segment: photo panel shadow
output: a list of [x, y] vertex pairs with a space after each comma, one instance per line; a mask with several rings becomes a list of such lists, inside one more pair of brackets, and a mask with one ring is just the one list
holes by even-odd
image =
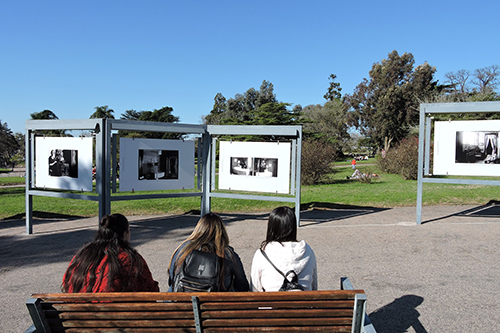
[[315, 225], [334, 222], [356, 217], [378, 213], [389, 209], [387, 208], [383, 208], [364, 206], [347, 205], [322, 202], [310, 202], [308, 203], [301, 204], [301, 217], [300, 215], [301, 226]]
[[487, 218], [497, 218], [500, 223], [500, 201], [491, 200], [484, 205], [481, 205], [471, 208], [455, 213], [446, 215], [441, 217], [433, 218], [428, 220], [422, 221], [422, 224], [425, 224], [439, 221], [454, 217], [461, 217], [466, 218], [464, 217]]

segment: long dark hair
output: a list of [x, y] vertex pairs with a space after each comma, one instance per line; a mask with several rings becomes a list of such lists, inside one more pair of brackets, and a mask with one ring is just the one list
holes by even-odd
[[[96, 269], [107, 254], [107, 260], [106, 264], [109, 268], [108, 287], [112, 288], [114, 280], [118, 279], [121, 281], [122, 291], [132, 291], [132, 281], [139, 275], [142, 270], [143, 261], [139, 260], [137, 251], [130, 247], [128, 241], [125, 237], [125, 233], [129, 233], [129, 223], [126, 217], [121, 214], [104, 215], [100, 222], [99, 228], [93, 241], [80, 249], [73, 259], [66, 272], [61, 290], [67, 293], [71, 285], [74, 292], [91, 292], [96, 282]], [[121, 276], [121, 266], [118, 255], [120, 251], [124, 251], [129, 255], [133, 269], [130, 273], [136, 276]], [[89, 283], [83, 291], [87, 278]]]
[[[229, 243], [229, 238], [223, 221], [221, 217], [214, 213], [207, 213], [201, 217], [190, 236], [176, 248], [171, 258], [169, 267], [174, 263], [174, 272], [178, 273], [186, 257], [194, 250], [216, 253], [218, 257], [224, 259], [227, 254], [231, 260], [232, 258], [231, 253], [228, 249]], [[224, 275], [224, 260], [221, 260], [220, 285], [222, 290], [224, 290], [224, 285], [223, 281]], [[179, 250], [179, 253], [175, 262], [172, 262], [174, 257]], [[187, 244], [183, 246], [186, 242]]]
[[268, 220], [267, 232], [266, 236], [266, 240], [261, 243], [261, 249], [264, 250], [268, 243], [273, 242], [277, 242], [281, 243], [290, 241], [297, 242], [297, 231], [296, 216], [294, 210], [289, 207], [285, 206], [281, 206], [274, 209], [270, 214]]

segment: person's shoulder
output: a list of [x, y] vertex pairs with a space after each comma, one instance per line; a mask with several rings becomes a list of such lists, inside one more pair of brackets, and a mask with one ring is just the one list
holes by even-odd
[[308, 249], [312, 250], [312, 248], [305, 240], [301, 240], [302, 243], [303, 241], [304, 246]]
[[130, 260], [130, 254], [125, 249], [121, 248], [118, 252], [118, 258], [121, 260]]
[[305, 251], [306, 255], [308, 255], [312, 257], [315, 257], [315, 255], [314, 251], [311, 246], [304, 241], [305, 247]]
[[138, 252], [131, 248], [127, 250], [128, 249], [121, 248], [118, 253], [118, 259], [123, 262], [129, 262], [133, 259], [132, 258], [136, 260], [140, 260], [144, 261], [144, 259]]
[[180, 244], [176, 250], [176, 253], [180, 253], [182, 249], [188, 245], [190, 242], [191, 244], [191, 240], [186, 240], [184, 241]]
[[232, 246], [227, 246], [225, 250], [226, 256], [228, 259], [232, 259], [239, 258], [239, 256], [238, 254]]
[[263, 257], [262, 251], [260, 247], [256, 249], [254, 253], [254, 259], [256, 258]]
[[311, 246], [304, 240], [301, 240], [297, 242], [296, 241], [295, 246], [298, 248], [302, 248], [306, 251], [310, 252], [314, 252]]

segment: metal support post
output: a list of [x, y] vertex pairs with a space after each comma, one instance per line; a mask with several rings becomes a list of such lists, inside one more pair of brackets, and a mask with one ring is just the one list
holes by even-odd
[[302, 144], [302, 128], [300, 127], [297, 132], [297, 140], [296, 165], [295, 182], [296, 188], [295, 199], [295, 212], [297, 220], [297, 226], [300, 227], [300, 215], [301, 193], [301, 160], [302, 152], [301, 154]]
[[425, 126], [425, 108], [422, 104], [420, 107], [419, 136], [418, 157], [418, 179], [417, 188], [416, 217], [416, 221], [417, 225], [421, 225], [422, 213], [422, 205], [423, 177], [424, 169], [423, 171], [424, 165], [424, 148]]
[[101, 119], [96, 125], [95, 131], [96, 135], [96, 191], [99, 197], [99, 220], [105, 215], [110, 214], [111, 207], [110, 202], [110, 173], [109, 150], [110, 141], [109, 136], [109, 128], [106, 119]]
[[202, 190], [202, 194], [201, 207], [200, 211], [202, 216], [207, 213], [211, 212], [211, 199], [210, 195], [211, 191], [211, 172], [212, 174], [211, 165], [211, 157], [213, 153], [212, 150], [213, 148], [211, 144], [211, 135], [207, 132], [202, 134], [203, 147], [202, 145], [202, 167], [203, 171], [202, 176], [203, 183]]
[[33, 234], [33, 198], [29, 191], [31, 190], [34, 179], [34, 165], [34, 160], [33, 156], [34, 148], [34, 136], [31, 130], [27, 130], [25, 136], [25, 170], [26, 168], [25, 177], [25, 203], [26, 225], [26, 234]]
[[118, 165], [117, 156], [117, 135], [113, 133], [112, 138], [112, 166], [112, 178], [111, 182], [112, 186], [112, 193], [116, 193], [116, 188], [117, 182], [116, 182], [118, 174], [118, 170], [117, 169]]

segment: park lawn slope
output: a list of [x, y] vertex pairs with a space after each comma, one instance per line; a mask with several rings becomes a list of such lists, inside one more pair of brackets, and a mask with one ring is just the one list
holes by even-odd
[[[373, 165], [363, 165], [358, 167], [362, 172], [371, 173], [377, 172], [378, 177], [372, 179], [372, 183], [362, 183], [356, 180], [346, 178], [352, 174], [351, 166], [337, 166], [334, 173], [330, 175], [325, 183], [316, 185], [302, 187], [301, 196], [301, 209], [316, 207], [355, 206], [388, 208], [395, 207], [416, 206], [417, 181], [404, 180], [398, 175], [379, 173]], [[440, 205], [483, 205], [493, 201], [500, 201], [500, 197], [497, 186], [474, 185], [437, 184], [424, 183], [423, 206]], [[121, 201], [112, 202], [112, 212], [119, 212], [128, 215], [151, 215], [199, 213], [201, 197], [186, 197], [182, 198], [154, 199]], [[60, 215], [67, 216], [89, 217], [98, 215], [98, 202], [90, 201], [34, 196], [33, 201], [34, 215], [39, 217]], [[267, 212], [284, 203], [270, 201], [212, 198], [212, 211], [217, 212]], [[21, 187], [0, 187], [0, 219], [13, 218], [24, 218], [25, 212], [25, 189]]]

